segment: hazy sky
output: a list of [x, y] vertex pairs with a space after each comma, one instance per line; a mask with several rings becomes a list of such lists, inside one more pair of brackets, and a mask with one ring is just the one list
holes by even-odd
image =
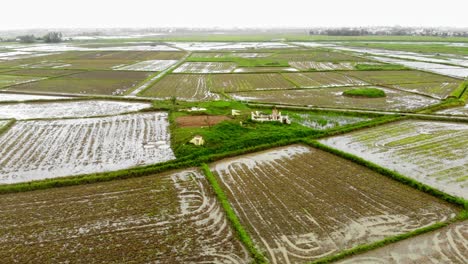
[[321, 0], [317, 1], [281, 0], [260, 1], [256, 0], [235, 0], [231, 1], [215, 0], [119, 0], [112, 1], [93, 0], [11, 0], [1, 2], [0, 23], [0, 30], [30, 28], [62, 28], [83, 27], [87, 28], [104, 27], [259, 27], [302, 27], [325, 26], [364, 26], [387, 25], [418, 26], [443, 26], [468, 27], [468, 0], [445, 0], [441, 1], [421, 0], [390, 0], [386, 1], [372, 0]]

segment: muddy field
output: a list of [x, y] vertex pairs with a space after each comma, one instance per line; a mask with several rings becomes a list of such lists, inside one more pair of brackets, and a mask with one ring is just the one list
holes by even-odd
[[0, 93], [0, 102], [17, 101], [41, 100], [53, 100], [66, 99], [70, 99], [70, 97], [54, 96], [38, 95], [22, 94], [4, 93]]
[[247, 252], [236, 238], [221, 207], [204, 177], [196, 170], [185, 170], [132, 179], [80, 186], [54, 189], [1, 196], [0, 258], [5, 262], [12, 263], [16, 262], [23, 263], [33, 262], [40, 263], [52, 262], [61, 263], [120, 263], [129, 261], [143, 263], [246, 263], [250, 262]]
[[177, 63], [177, 60], [147, 60], [149, 61], [144, 61], [133, 64], [115, 68], [118, 70], [141, 71], [162, 71], [168, 68], [174, 64]]
[[386, 93], [386, 97], [378, 98], [362, 98], [343, 96], [342, 92], [353, 87], [343, 87], [341, 88], [322, 88], [295, 90], [264, 91], [235, 93], [229, 94], [234, 98], [238, 100], [271, 103], [297, 105], [308, 105], [322, 107], [341, 108], [370, 109], [400, 111], [411, 111], [440, 102], [439, 100], [433, 99], [423, 96], [402, 91], [388, 89], [378, 87]]
[[0, 88], [4, 88], [9, 86], [14, 85], [32, 82], [42, 79], [41, 77], [25, 76], [4, 75], [0, 75]]
[[8, 90], [20, 91], [43, 92], [69, 93], [88, 94], [121, 95], [135, 87], [153, 73], [151, 72], [121, 71], [90, 71], [86, 72], [69, 75], [57, 78], [28, 83], [14, 86], [9, 88]]
[[360, 263], [369, 264], [376, 264], [393, 263], [397, 264], [416, 263], [444, 263], [463, 264], [467, 263], [468, 257], [468, 247], [466, 242], [468, 241], [468, 221], [457, 223], [430, 233], [421, 235], [362, 254], [345, 260], [340, 262], [342, 264]]
[[319, 71], [326, 70], [350, 70], [354, 69], [354, 63], [350, 62], [338, 62], [340, 63], [334, 62], [336, 63], [329, 62], [325, 62], [305, 61], [295, 61], [290, 63], [291, 66], [301, 70], [321, 70]]
[[463, 123], [436, 122], [409, 120], [350, 133], [345, 135], [323, 139], [321, 142], [332, 147], [348, 152], [395, 171], [441, 190], [447, 193], [468, 199], [468, 159], [465, 152], [468, 147], [468, 125]]
[[266, 73], [262, 74], [220, 74], [212, 75], [211, 79], [212, 81], [212, 90], [220, 92], [236, 92], [256, 90], [281, 89], [286, 89], [295, 88], [294, 84], [286, 80], [281, 74], [275, 73]]
[[203, 127], [212, 126], [226, 120], [230, 120], [230, 118], [226, 116], [216, 116], [200, 115], [198, 116], [186, 116], [178, 117], [176, 120], [176, 124], [180, 127]]
[[216, 100], [221, 97], [217, 94], [213, 93], [210, 89], [208, 82], [208, 75], [184, 74], [170, 74], [165, 76], [151, 87], [143, 92], [141, 96], [154, 97], [164, 99], [168, 99], [176, 95], [177, 99], [192, 101], [203, 101]]
[[93, 118], [35, 121], [19, 121], [11, 128], [0, 136], [0, 183], [12, 183], [82, 174], [116, 170], [168, 161], [175, 158], [170, 146], [169, 126], [167, 113], [161, 112], [143, 113], [100, 118]]
[[299, 87], [304, 88], [334, 87], [341, 86], [355, 86], [368, 85], [367, 83], [361, 80], [348, 76], [337, 73], [331, 72], [319, 72], [315, 73], [286, 73], [282, 75], [289, 80], [294, 83]]
[[236, 67], [236, 63], [224, 62], [185, 62], [173, 71], [175, 73], [229, 73], [233, 71]]
[[107, 115], [113, 115], [137, 111], [152, 107], [150, 103], [107, 101], [99, 101], [81, 101], [63, 102], [41, 103], [29, 103], [7, 104], [0, 104], [0, 118], [8, 119], [13, 118], [19, 120], [27, 119], [50, 118], [89, 117]]
[[389, 236], [400, 234], [454, 217], [458, 210], [449, 204], [371, 171], [354, 163], [325, 152], [300, 145], [293, 145], [223, 160], [212, 164], [211, 168], [219, 180], [237, 214], [260, 248], [265, 251], [271, 263], [303, 263], [339, 252], [359, 245], [377, 241]]

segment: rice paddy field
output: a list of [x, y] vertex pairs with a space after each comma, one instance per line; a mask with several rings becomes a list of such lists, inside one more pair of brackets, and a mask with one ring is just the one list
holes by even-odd
[[[406, 232], [451, 218], [456, 214], [457, 210], [448, 204], [440, 202], [428, 195], [421, 193], [357, 165], [325, 152], [300, 145], [293, 145], [220, 161], [211, 165], [212, 170], [218, 178], [232, 205], [254, 240], [266, 253], [271, 263], [305, 263], [358, 245], [380, 240], [384, 237]], [[387, 186], [382, 189], [377, 186]]]
[[295, 88], [296, 86], [283, 77], [281, 74], [273, 73], [266, 73], [262, 74], [217, 74], [211, 76], [211, 83], [213, 91], [222, 92], [237, 92], [257, 90], [271, 90], [269, 89], [277, 90]]
[[342, 264], [361, 263], [394, 263], [398, 264], [403, 263], [452, 263], [461, 264], [465, 263], [468, 258], [468, 250], [466, 244], [468, 237], [468, 221], [452, 225], [430, 233], [396, 243], [382, 248], [338, 262]]
[[418, 121], [410, 120], [380, 126], [375, 128], [360, 131], [337, 137], [333, 137], [322, 140], [323, 143], [333, 147], [356, 155], [393, 170], [450, 194], [468, 199], [468, 163], [466, 153], [468, 145], [466, 141], [468, 133], [468, 124], [461, 123]]
[[154, 97], [164, 99], [168, 99], [174, 96], [179, 99], [186, 100], [195, 100], [199, 101], [216, 100], [220, 98], [218, 94], [213, 93], [208, 83], [209, 81], [209, 76], [205, 75], [187, 74], [169, 74], [143, 92], [141, 96]]
[[299, 87], [304, 88], [332, 87], [341, 86], [349, 86], [368, 85], [367, 83], [359, 79], [337, 73], [331, 72], [318, 72], [316, 73], [285, 73], [283, 76], [289, 80], [294, 83]]
[[23, 84], [10, 87], [6, 90], [13, 91], [43, 92], [58, 93], [92, 94], [111, 95], [121, 95], [131, 90], [151, 75], [151, 72], [123, 71], [89, 71], [60, 77], [51, 79], [47, 79], [36, 82], [28, 82]]
[[[59, 44], [0, 42], [0, 237], [0, 263], [253, 263], [257, 264], [308, 263], [468, 263], [468, 194], [468, 111], [465, 84], [468, 57], [460, 53], [464, 44], [444, 39], [439, 45], [431, 42], [392, 43], [384, 37], [377, 42], [328, 36], [312, 42], [315, 36], [233, 36], [214, 33], [203, 36], [171, 37], [171, 33], [137, 35], [124, 39], [117, 36], [78, 36]], [[369, 97], [377, 89], [381, 97]], [[348, 89], [362, 92], [350, 96]]]
[[32, 119], [67, 118], [78, 117], [90, 117], [108, 115], [115, 115], [124, 113], [140, 111], [140, 110], [152, 107], [150, 103], [120, 102], [117, 101], [73, 101], [63, 102], [41, 103], [22, 103], [0, 104], [0, 119], [15, 119], [19, 120]]
[[[100, 262], [117, 263], [124, 261], [136, 262], [179, 263], [247, 263], [251, 261], [246, 250], [237, 239], [206, 180], [199, 171], [188, 169], [134, 179], [32, 192], [12, 195], [3, 195], [0, 204], [2, 208], [0, 234], [0, 258], [6, 262], [77, 262], [96, 263]], [[103, 246], [103, 240], [107, 245]]]
[[223, 62], [186, 62], [173, 71], [175, 73], [227, 73], [231, 72], [235, 69], [237, 65], [235, 63]]
[[235, 99], [244, 101], [293, 105], [302, 105], [322, 107], [337, 108], [362, 109], [373, 109], [393, 111], [412, 111], [440, 102], [438, 100], [407, 92], [387, 89], [388, 88], [378, 88], [386, 92], [386, 97], [378, 98], [362, 98], [343, 96], [342, 93], [348, 89], [353, 89], [350, 87], [340, 87], [336, 88], [323, 88], [311, 89], [267, 91], [249, 92], [242, 92], [229, 94]]
[[169, 126], [167, 113], [161, 112], [135, 114], [97, 118], [32, 121], [19, 121], [11, 128], [0, 136], [0, 184], [14, 183], [73, 175], [84, 174], [115, 170], [167, 161], [175, 158], [170, 146]]
[[66, 99], [70, 99], [70, 97], [58, 96], [37, 95], [27, 94], [4, 93], [0, 93], [0, 102], [22, 101], [39, 100], [55, 100]]

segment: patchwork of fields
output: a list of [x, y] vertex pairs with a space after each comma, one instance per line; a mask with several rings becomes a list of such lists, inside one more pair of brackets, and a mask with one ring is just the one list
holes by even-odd
[[217, 176], [236, 212], [254, 239], [267, 254], [272, 263], [305, 263], [358, 245], [380, 240], [385, 237], [403, 233], [453, 217], [456, 212], [454, 208], [430, 196], [393, 181], [367, 169], [322, 151], [299, 145], [295, 145], [216, 162], [211, 167]]
[[[176, 41], [157, 36], [146, 39], [119, 40], [93, 37], [56, 44], [0, 43], [0, 256], [3, 262], [118, 263], [324, 263], [466, 263], [468, 259], [467, 203], [468, 199], [468, 91], [466, 77], [468, 58], [459, 55], [461, 47], [445, 48], [440, 53], [425, 52], [436, 48], [431, 44], [414, 42], [410, 51], [398, 51], [396, 43], [351, 41], [291, 42], [287, 38], [279, 40], [259, 39], [224, 41], [225, 36], [208, 36], [213, 41]], [[255, 122], [255, 111], [263, 122]]]

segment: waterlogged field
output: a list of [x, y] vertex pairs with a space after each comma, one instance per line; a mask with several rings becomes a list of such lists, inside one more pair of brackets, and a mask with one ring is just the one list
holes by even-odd
[[340, 126], [362, 122], [366, 121], [370, 121], [372, 118], [357, 116], [352, 116], [337, 114], [328, 113], [310, 112], [296, 112], [282, 111], [289, 116], [292, 122], [295, 122], [307, 127], [315, 129], [322, 130], [334, 128]]
[[167, 113], [161, 112], [153, 112], [142, 114], [133, 114], [100, 118], [92, 118], [34, 121], [19, 121], [11, 128], [0, 136], [0, 183], [12, 183], [74, 175], [116, 170], [168, 161], [175, 158], [170, 146], [169, 126]]
[[442, 263], [465, 264], [468, 259], [468, 249], [467, 245], [468, 237], [468, 221], [456, 223], [438, 230], [402, 241], [394, 244], [359, 255], [350, 258], [340, 262], [341, 264], [362, 263], [366, 264], [393, 263], [397, 264], [414, 263]]
[[0, 88], [3, 88], [8, 86], [20, 84], [24, 83], [33, 82], [41, 79], [43, 79], [39, 77], [27, 76], [23, 76], [5, 75], [0, 75]]
[[216, 100], [220, 98], [219, 95], [212, 92], [209, 86], [209, 76], [201, 74], [169, 74], [161, 79], [152, 86], [143, 92], [142, 96], [159, 98], [164, 99], [168, 99], [174, 96], [178, 99], [190, 101], [203, 101]]
[[133, 64], [115, 68], [117, 70], [141, 71], [163, 71], [178, 62], [176, 61], [178, 60], [147, 60], [149, 61], [144, 61]]
[[457, 107], [443, 110], [439, 111], [438, 111], [435, 113], [444, 114], [453, 115], [468, 116], [468, 105], [466, 105], [462, 107]]
[[39, 100], [56, 100], [65, 99], [69, 99], [72, 97], [56, 96], [36, 95], [23, 94], [5, 93], [0, 93], [0, 102], [20, 101]]
[[314, 72], [310, 73], [286, 73], [282, 75], [289, 80], [294, 83], [299, 87], [304, 88], [332, 87], [341, 86], [351, 86], [368, 85], [367, 83], [361, 80], [348, 76], [333, 72]]
[[354, 68], [354, 64], [356, 63], [350, 62], [326, 62], [304, 61], [294, 61], [289, 63], [291, 66], [301, 70], [314, 70], [323, 71], [330, 70], [328, 71], [335, 70], [353, 70]]
[[8, 90], [21, 91], [44, 92], [67, 93], [90, 94], [117, 95], [121, 95], [135, 87], [141, 82], [150, 76], [153, 72], [121, 71], [89, 71], [56, 78], [18, 85], [9, 88]]
[[353, 87], [322, 88], [310, 89], [249, 92], [232, 93], [231, 96], [237, 100], [246, 101], [269, 103], [312, 106], [336, 108], [365, 109], [371, 109], [395, 111], [413, 111], [423, 107], [435, 104], [441, 101], [419, 95], [406, 92], [378, 87], [386, 93], [386, 97], [376, 98], [360, 98], [341, 95], [345, 91]]
[[185, 62], [174, 70], [173, 72], [176, 73], [229, 73], [233, 71], [236, 67], [236, 63], [224, 62]]
[[198, 170], [185, 170], [144, 177], [94, 184], [7, 195], [2, 195], [0, 206], [2, 208], [0, 234], [0, 257], [2, 261], [10, 263], [17, 262], [23, 263], [32, 262], [44, 263], [48, 262], [73, 263], [81, 262], [90, 263], [120, 263], [129, 261], [143, 263], [247, 263], [251, 261], [246, 251], [237, 239], [227, 220], [208, 183]]
[[453, 78], [419, 71], [413, 71], [407, 70], [405, 71], [356, 71], [344, 72], [343, 74], [358, 78], [367, 82], [375, 84], [389, 85], [396, 84], [405, 84], [428, 83], [450, 83], [459, 82], [459, 80]]
[[0, 129], [4, 126], [10, 121], [7, 120], [0, 120]]
[[294, 68], [290, 67], [268, 67], [263, 66], [259, 67], [241, 67], [237, 68], [232, 72], [236, 73], [240, 73], [253, 72], [251, 73], [258, 72], [297, 72], [298, 70]]
[[250, 58], [262, 58], [267, 57], [273, 54], [274, 53], [268, 53], [262, 52], [263, 53], [254, 52], [227, 52], [223, 53], [211, 52], [194, 52], [196, 53], [192, 53], [190, 57], [195, 58], [222, 58], [229, 57]]
[[17, 69], [15, 70], [11, 70], [7, 73], [8, 75], [23, 76], [27, 76], [46, 77], [54, 77], [72, 74], [80, 72], [76, 70], [72, 70], [52, 69]]
[[292, 83], [286, 80], [281, 74], [275, 73], [265, 73], [263, 74], [217, 74], [211, 76], [211, 80], [212, 90], [218, 92], [237, 92], [255, 90], [284, 89], [296, 88], [296, 86]]
[[390, 85], [394, 88], [411, 92], [418, 93], [441, 99], [447, 98], [453, 90], [454, 90], [461, 84], [457, 82], [447, 83], [449, 82], [437, 82], [435, 83], [428, 83], [404, 84], [400, 84]]
[[13, 118], [18, 120], [27, 119], [50, 118], [89, 117], [107, 115], [113, 115], [137, 111], [151, 107], [151, 103], [146, 103], [110, 101], [99, 101], [73, 101], [63, 102], [41, 103], [24, 103], [4, 104], [0, 104], [0, 118], [8, 119]]
[[309, 50], [301, 52], [287, 52], [279, 53], [272, 56], [279, 59], [289, 60], [289, 62], [300, 61], [328, 62], [355, 62], [368, 61], [368, 59], [339, 52], [331, 50]]
[[275, 42], [169, 42], [169, 44], [181, 49], [189, 51], [207, 51], [230, 50], [241, 50], [272, 49], [276, 49], [293, 48], [295, 47], [285, 43]]
[[468, 199], [468, 159], [466, 153], [468, 146], [468, 125], [463, 123], [436, 122], [408, 120], [350, 133], [345, 135], [323, 139], [322, 143], [341, 150], [361, 157], [382, 166], [393, 170], [452, 195]]
[[404, 233], [454, 217], [458, 210], [449, 204], [378, 174], [370, 170], [326, 152], [299, 145], [293, 145], [220, 161], [211, 165], [211, 169], [218, 178], [240, 220], [252, 236], [254, 241], [264, 250], [271, 263], [304, 263], [342, 251], [359, 245], [377, 241], [386, 237]]

